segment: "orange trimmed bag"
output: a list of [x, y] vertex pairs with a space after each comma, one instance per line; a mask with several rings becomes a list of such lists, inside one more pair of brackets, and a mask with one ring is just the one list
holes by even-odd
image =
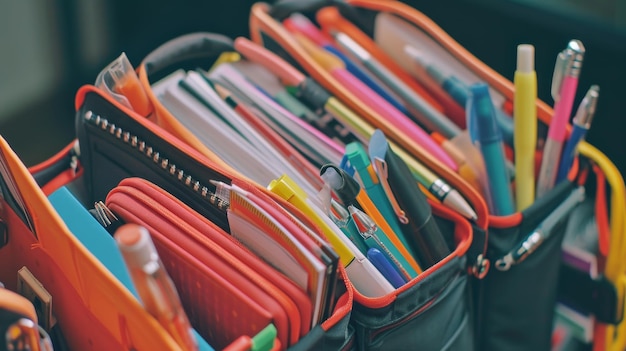
[[[513, 101], [514, 85], [476, 58], [427, 17], [415, 9], [399, 1], [353, 0], [340, 1], [277, 1], [272, 5], [257, 3], [252, 7], [250, 23], [252, 39], [296, 66], [344, 103], [372, 127], [381, 129], [413, 158], [427, 167], [462, 194], [478, 215], [473, 223], [473, 243], [467, 254], [467, 271], [472, 277], [472, 331], [478, 350], [550, 350], [556, 301], [566, 301], [596, 319], [594, 345], [600, 349], [621, 350], [626, 346], [623, 318], [626, 263], [620, 257], [625, 253], [624, 234], [625, 195], [622, 177], [611, 162], [598, 150], [584, 141], [579, 148], [580, 156], [567, 179], [524, 211], [508, 216], [496, 216], [490, 213], [485, 200], [468, 181], [445, 166], [395, 125], [369, 107], [316, 61], [280, 22], [298, 11], [317, 22], [327, 35], [336, 29], [348, 34], [402, 79], [411, 79], [406, 68], [376, 46], [375, 39], [377, 16], [382, 13], [390, 14], [404, 21], [416, 37], [438, 47], [443, 59], [455, 61], [461, 70], [488, 84], [500, 101]], [[592, 203], [598, 224], [598, 241], [602, 243], [597, 260], [608, 262], [599, 276], [577, 275], [573, 283], [585, 287], [579, 295], [567, 289], [559, 289], [559, 278], [571, 277], [574, 270], [561, 260], [561, 248], [567, 225], [558, 225], [546, 241], [523, 262], [504, 272], [494, 268], [494, 263], [508, 253], [530, 233], [578, 186], [586, 186], [588, 202]], [[428, 345], [433, 336], [432, 330], [446, 327], [453, 317], [441, 315], [437, 323], [424, 330], [395, 329], [395, 324], [377, 324], [361, 322], [378, 310], [384, 311], [386, 306], [373, 306], [356, 293], [353, 320], [356, 330], [359, 349], [386, 348], [380, 338], [375, 346], [367, 341], [370, 334], [388, 334], [388, 342], [394, 344], [406, 340], [405, 347]], [[552, 114], [551, 108], [539, 99], [536, 104], [540, 123], [548, 125]], [[440, 108], [445, 111], [448, 101], [439, 100]], [[610, 211], [606, 205], [606, 196], [610, 196]], [[447, 114], [452, 118], [457, 113], [448, 109]], [[410, 87], [419, 92], [415, 82]], [[454, 120], [463, 128], [463, 121]]]

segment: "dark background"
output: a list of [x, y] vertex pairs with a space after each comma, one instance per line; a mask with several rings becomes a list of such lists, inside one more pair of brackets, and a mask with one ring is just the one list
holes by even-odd
[[[0, 118], [0, 133], [28, 165], [43, 161], [74, 138], [73, 126], [74, 94], [81, 85], [93, 82], [99, 71], [124, 50], [133, 65], [137, 65], [147, 53], [165, 41], [179, 35], [195, 31], [207, 31], [219, 33], [232, 37], [248, 35], [248, 20], [249, 8], [254, 1], [247, 0], [111, 1], [103, 0], [91, 16], [84, 15], [81, 0], [57, 0], [48, 4], [47, 14], [52, 16], [56, 35], [57, 64], [48, 67], [61, 73], [50, 92], [33, 96], [24, 96], [20, 109]], [[539, 96], [551, 106], [550, 86], [556, 54], [562, 50], [570, 39], [581, 39], [587, 50], [580, 80], [576, 106], [591, 83], [600, 87], [599, 107], [588, 140], [611, 158], [622, 172], [626, 174], [626, 159], [621, 151], [626, 115], [623, 108], [623, 101], [626, 97], [626, 30], [626, 24], [610, 16], [626, 13], [621, 0], [611, 1], [553, 0], [550, 7], [535, 5], [533, 0], [444, 0], [434, 1], [412, 0], [407, 2], [430, 17], [472, 53], [509, 79], [513, 77], [517, 44], [528, 43], [535, 45]], [[96, 23], [105, 40], [85, 38], [85, 30]], [[83, 52], [86, 43], [101, 49], [97, 56], [85, 61]]]

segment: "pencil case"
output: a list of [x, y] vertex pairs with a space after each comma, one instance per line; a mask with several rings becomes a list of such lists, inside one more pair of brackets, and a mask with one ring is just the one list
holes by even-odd
[[[206, 221], [210, 221], [215, 228], [223, 233], [229, 231], [224, 202], [215, 197], [215, 188], [207, 181], [212, 180], [228, 184], [238, 177], [209, 160], [198, 152], [146, 118], [142, 117], [116, 101], [108, 94], [93, 86], [84, 86], [77, 95], [77, 108], [76, 123], [80, 156], [77, 147], [69, 147], [46, 162], [30, 169], [47, 192], [52, 192], [62, 185], [68, 186], [84, 204], [90, 204], [105, 198], [124, 178], [140, 177], [155, 184], [170, 196], [191, 207]], [[349, 348], [353, 339], [353, 331], [348, 325], [351, 308], [351, 292], [340, 268], [338, 275], [338, 290], [345, 292], [327, 318], [317, 325], [308, 327], [306, 334], [298, 329], [296, 340], [285, 339], [284, 326], [292, 324], [284, 322], [278, 342], [279, 348], [314, 349], [323, 345], [336, 349]], [[301, 222], [313, 227], [298, 211], [279, 198], [273, 198], [269, 192], [255, 184], [235, 180], [236, 184], [256, 193], [277, 208], [289, 208], [290, 214], [300, 218]], [[229, 336], [242, 335], [239, 329], [234, 329]], [[219, 339], [221, 347], [233, 340]], [[64, 164], [68, 170], [58, 164]], [[110, 311], [117, 311], [111, 306]]]
[[418, 348], [422, 350], [474, 350], [474, 334], [473, 330], [470, 284], [466, 268], [466, 255], [471, 239], [471, 226], [458, 215], [447, 209], [434, 205], [433, 212], [441, 229], [444, 233], [453, 235], [452, 242], [456, 248], [449, 256], [429, 268], [412, 280], [388, 295], [376, 299], [364, 297], [356, 289], [351, 322], [356, 330], [356, 348], [360, 350], [391, 350], [407, 348]]
[[[198, 267], [214, 269], [220, 278], [206, 276], [206, 284], [220, 284], [205, 291], [214, 291], [210, 308], [193, 313], [189, 316], [207, 329], [203, 331], [212, 337], [209, 342], [219, 348], [231, 343], [239, 334], [256, 335], [262, 326], [272, 322], [279, 331], [279, 341], [288, 346], [287, 331], [293, 336], [313, 339], [315, 335], [305, 336], [310, 328], [312, 305], [305, 293], [227, 234], [161, 189], [140, 178], [127, 178], [109, 193], [106, 203], [109, 208], [126, 222], [140, 224], [150, 229], [168, 270], [172, 271], [176, 285], [181, 287], [182, 300], [193, 306], [203, 305], [196, 300], [203, 298], [196, 293], [195, 283], [203, 280], [202, 276], [194, 276], [195, 269], [188, 267], [198, 260], [206, 261]], [[262, 322], [255, 322], [255, 315], [262, 319], [265, 314], [258, 314], [259, 307], [278, 314]], [[242, 293], [258, 303], [256, 307], [245, 300], [235, 301]], [[225, 279], [242, 290], [229, 291], [230, 284], [222, 284], [219, 279]], [[339, 298], [345, 303], [336, 309], [349, 308], [349, 295]], [[180, 249], [166, 249], [167, 245], [180, 245]], [[284, 309], [282, 314], [275, 308], [282, 304]], [[236, 312], [216, 314], [221, 310]], [[229, 315], [246, 317], [228, 319]], [[228, 270], [228, 265], [235, 269]]]
[[[468, 278], [465, 272], [466, 253], [469, 247], [472, 232], [468, 224], [459, 217], [443, 209], [436, 209], [435, 213], [448, 240], [449, 246], [454, 248], [453, 253], [418, 277], [394, 292], [380, 298], [368, 298], [357, 289], [353, 289], [358, 306], [365, 306], [360, 310], [358, 322], [350, 323], [357, 335], [357, 347], [366, 349], [393, 348], [407, 342], [411, 344], [423, 344], [428, 349], [436, 349], [447, 346], [453, 348], [459, 345], [472, 345], [473, 341], [469, 303], [469, 291]], [[161, 52], [166, 48], [178, 47], [177, 53], [170, 51], [172, 57], [181, 58], [173, 67], [181, 67], [182, 59], [187, 56], [179, 53], [186, 52], [183, 48], [200, 47], [189, 42], [190, 36], [175, 39], [154, 51]], [[175, 118], [171, 112], [159, 101], [152, 86], [143, 84], [145, 88], [155, 95], [149, 98], [157, 109], [160, 118]], [[432, 320], [444, 321], [439, 329], [431, 327], [432, 334], [418, 334], [416, 339], [410, 331], [423, 325], [433, 325]], [[213, 57], [225, 51], [211, 51], [204, 48], [195, 52], [200, 56]], [[398, 338], [392, 330], [404, 330], [404, 338]], [[149, 70], [151, 65], [145, 63], [141, 65]], [[168, 69], [161, 74], [169, 74]], [[179, 45], [172, 46], [171, 42]], [[381, 332], [388, 329], [388, 333]]]
[[[171, 337], [138, 303], [128, 290], [108, 272], [104, 266], [82, 245], [68, 229], [24, 165], [3, 138], [0, 142], [2, 159], [2, 216], [3, 238], [0, 250], [0, 279], [7, 289], [25, 294], [31, 291], [30, 298], [40, 302], [35, 304], [43, 315], [46, 305], [54, 318], [48, 331], [53, 341], [53, 345], [78, 350], [103, 349], [180, 349]], [[19, 290], [18, 271], [25, 267], [32, 274], [31, 289]], [[52, 296], [51, 306], [45, 297]]]
[[[46, 190], [41, 188], [7, 143], [2, 138], [2, 201], [3, 245], [0, 256], [2, 262], [1, 279], [4, 287], [26, 296], [35, 307], [39, 320], [41, 331], [47, 331], [55, 348], [68, 350], [111, 349], [164, 349], [177, 350], [182, 349], [157, 321], [140, 305], [128, 286], [95, 256], [105, 253], [96, 247], [97, 254], [82, 243], [86, 235], [101, 235], [101, 232], [75, 233], [75, 225], [70, 225], [66, 216], [77, 218], [87, 216], [93, 223], [95, 219], [72, 197], [71, 202], [79, 205], [81, 212], [61, 215], [60, 205], [67, 209], [73, 208], [58, 202], [61, 197], [55, 194], [67, 194], [66, 189], [59, 189], [83, 175], [77, 162], [74, 142], [64, 149], [62, 153], [34, 168], [44, 175], [42, 183], [50, 181]], [[211, 350], [209, 344], [198, 341], [201, 350]], [[52, 195], [56, 195], [54, 208]]]
[[[478, 279], [472, 280], [475, 316], [474, 331], [478, 349], [549, 349], [551, 344], [552, 324], [557, 297], [559, 272], [567, 272], [568, 267], [561, 267], [561, 242], [566, 230], [565, 224], [554, 228], [548, 240], [523, 262], [504, 273], [494, 268], [495, 262], [511, 250], [561, 203], [574, 186], [585, 184], [589, 201], [603, 204], [605, 193], [594, 192], [595, 184], [585, 176], [590, 172], [589, 161], [596, 165], [593, 174], [598, 174], [600, 178], [612, 178], [609, 182], [613, 206], [609, 214], [604, 206], [596, 206], [595, 215], [599, 218], [609, 217], [612, 222], [612, 237], [621, 237], [623, 229], [621, 225], [623, 185], [614, 165], [596, 149], [585, 142], [579, 149], [581, 156], [579, 164], [570, 174], [569, 180], [524, 211], [505, 217], [490, 215], [486, 201], [469, 183], [407, 137], [402, 130], [372, 109], [324, 69], [280, 23], [294, 13], [300, 12], [317, 21], [324, 29], [348, 32], [358, 30], [365, 39], [360, 40], [361, 46], [373, 45], [378, 14], [387, 13], [401, 19], [411, 28], [413, 37], [428, 41], [442, 56], [435, 59], [449, 62], [460, 71], [454, 72], [471, 82], [482, 81], [488, 83], [495, 98], [502, 103], [513, 100], [513, 85], [476, 58], [451, 38], [432, 21], [415, 9], [396, 1], [357, 1], [342, 2], [307, 1], [299, 2], [280, 1], [271, 6], [261, 3], [254, 5], [251, 14], [251, 38], [282, 57], [312, 77], [326, 89], [344, 102], [367, 122], [381, 129], [409, 153], [445, 180], [462, 194], [475, 211], [477, 219], [472, 222], [474, 243], [468, 254], [471, 270]], [[580, 277], [580, 282], [589, 287], [585, 296], [577, 296], [573, 306], [587, 306], [585, 313], [594, 315], [599, 321], [598, 325], [607, 324], [610, 330], [621, 321], [623, 305], [622, 280], [616, 255], [605, 274], [593, 279], [588, 276]], [[537, 101], [540, 128], [549, 122], [551, 110], [544, 102]], [[345, 20], [323, 18], [318, 10], [333, 5]], [[396, 60], [395, 66], [409, 72], [406, 58], [388, 54]], [[620, 239], [612, 242], [611, 250], [622, 251]], [[593, 296], [610, 296], [600, 303]], [[606, 237], [606, 226], [600, 230], [599, 237]], [[611, 343], [621, 343], [620, 338], [610, 337]], [[596, 336], [603, 340], [604, 332], [598, 332]]]
[[[266, 325], [273, 323], [278, 331], [278, 339], [285, 345], [289, 345], [291, 340], [296, 340], [310, 328], [312, 305], [303, 291], [258, 259], [250, 251], [232, 251], [243, 248], [225, 232], [158, 187], [140, 178], [126, 178], [108, 194], [105, 205], [124, 222], [138, 224], [148, 229], [154, 241], [160, 256], [179, 290], [182, 300], [190, 314], [190, 323], [203, 327], [198, 331], [212, 337], [209, 341], [214, 347], [223, 348], [240, 335], [255, 335]], [[198, 293], [198, 282], [202, 291], [212, 291], [207, 303]], [[245, 321], [240, 320], [235, 316], [246, 316]], [[199, 311], [197, 306], [206, 306]]]
[[[467, 295], [467, 277], [459, 273], [464, 267], [458, 262], [464, 262], [470, 233], [466, 232], [468, 228], [458, 229], [448, 224], [443, 226], [453, 248], [457, 248], [452, 255], [441, 263], [444, 268], [435, 267], [415, 280], [391, 294], [380, 298], [369, 299], [355, 288], [354, 292], [356, 301], [366, 301], [366, 306], [388, 306], [388, 315], [382, 317], [377, 314], [365, 309], [359, 315], [364, 320], [362, 325], [353, 324], [356, 330], [358, 347], [372, 348], [381, 347], [386, 348], [401, 344], [401, 338], [396, 345], [390, 340], [397, 340], [383, 334], [376, 336], [377, 331], [387, 328], [409, 329], [422, 324], [429, 324], [430, 318], [449, 319], [447, 324], [449, 328], [434, 332], [429, 336], [430, 344], [429, 348], [435, 349], [444, 345], [438, 343], [442, 340], [454, 339], [456, 343], [465, 345], [471, 342], [470, 326], [466, 301], [461, 302], [459, 314], [451, 315], [456, 295]], [[421, 311], [430, 310], [429, 305], [439, 306], [435, 310], [441, 309], [445, 311], [438, 318], [436, 313], [431, 312], [432, 317], [421, 317]], [[417, 293], [423, 289], [418, 288], [426, 285], [433, 286], [424, 296]], [[406, 293], [410, 297], [406, 303], [400, 296]], [[459, 219], [452, 220], [447, 217], [443, 217], [456, 224]], [[414, 305], [418, 301], [423, 301], [418, 304], [421, 309]], [[373, 314], [377, 318], [368, 318]], [[463, 234], [456, 234], [459, 229]], [[433, 281], [442, 282], [441, 284], [433, 283]]]

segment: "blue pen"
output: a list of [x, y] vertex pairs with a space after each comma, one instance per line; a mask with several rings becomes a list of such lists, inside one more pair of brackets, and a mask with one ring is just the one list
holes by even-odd
[[353, 60], [337, 48], [332, 41], [328, 40], [318, 27], [314, 24], [305, 16], [298, 12], [291, 14], [288, 18], [283, 21], [283, 24], [288, 30], [302, 34], [325, 50], [338, 58], [344, 63], [346, 70], [403, 113], [409, 115], [407, 108], [395, 97], [390, 93], [384, 85], [374, 79], [370, 72], [355, 63]]
[[[466, 106], [470, 94], [469, 87], [454, 76], [451, 76], [446, 79], [442, 86], [442, 88], [452, 96], [454, 100], [462, 106]], [[513, 145], [514, 135], [514, 126], [513, 119], [507, 115], [500, 109], [494, 109], [497, 126], [500, 130], [504, 142], [509, 145]]]
[[556, 181], [557, 183], [565, 179], [576, 155], [576, 150], [579, 143], [584, 139], [586, 134], [589, 129], [596, 110], [597, 102], [599, 95], [599, 87], [596, 85], [592, 85], [587, 92], [580, 105], [572, 122], [573, 128], [568, 141], [565, 146], [559, 166]]
[[[431, 77], [440, 84], [443, 89], [462, 107], [466, 107], [470, 94], [470, 88], [464, 83], [456, 77], [452, 75], [446, 76], [433, 65], [426, 65], [426, 70]], [[509, 146], [513, 146], [514, 142], [514, 122], [512, 118], [504, 113], [501, 109], [494, 108], [496, 122], [502, 136], [503, 141]], [[506, 166], [510, 179], [514, 178], [515, 172], [515, 166], [506, 159]], [[473, 142], [475, 142], [475, 129], [469, 125], [470, 121], [468, 121], [468, 125], [469, 135]]]
[[393, 96], [378, 82], [374, 80], [369, 73], [357, 65], [341, 51], [332, 45], [327, 44], [321, 46], [326, 50], [334, 55], [342, 61], [345, 65], [346, 70], [356, 77], [383, 98], [403, 113], [407, 115], [410, 115], [406, 107]]
[[386, 256], [379, 250], [375, 248], [370, 248], [367, 252], [367, 257], [371, 262], [380, 272], [391, 284], [394, 288], [398, 288], [405, 284], [406, 280], [396, 271], [394, 267]]
[[487, 84], [483, 83], [476, 83], [470, 87], [471, 95], [467, 110], [469, 115], [470, 120], [473, 120], [476, 131], [476, 136], [484, 161], [489, 184], [492, 207], [491, 212], [496, 215], [503, 216], [512, 214], [515, 210], [513, 204], [509, 180], [507, 173], [501, 135], [495, 119], [494, 107], [490, 98]]
[[345, 156], [348, 160], [351, 167], [356, 171], [353, 177], [359, 181], [369, 197], [370, 197], [380, 212], [402, 243], [414, 257], [415, 253], [410, 251], [410, 246], [404, 235], [399, 223], [406, 223], [408, 219], [395, 200], [393, 193], [388, 194], [385, 190], [383, 183], [386, 182], [386, 178], [380, 179], [385, 174], [378, 174], [383, 171], [372, 165], [369, 156], [360, 142], [353, 142], [346, 145], [345, 152]]

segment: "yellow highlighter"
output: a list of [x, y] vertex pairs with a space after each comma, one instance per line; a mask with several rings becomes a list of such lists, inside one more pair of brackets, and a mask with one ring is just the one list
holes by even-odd
[[296, 207], [311, 219], [321, 230], [339, 256], [340, 261], [346, 269], [346, 272], [350, 280], [354, 285], [357, 291], [368, 297], [380, 297], [394, 291], [395, 289], [364, 255], [359, 250], [341, 231], [331, 219], [308, 197], [302, 188], [286, 175], [283, 175], [279, 178], [271, 181], [268, 187], [268, 189]]
[[315, 223], [320, 228], [327, 239], [328, 239], [340, 258], [341, 263], [345, 266], [349, 265], [354, 258], [354, 254], [338, 237], [338, 233], [319, 216], [315, 209], [316, 205], [309, 199], [307, 193], [292, 179], [288, 175], [284, 175], [271, 181], [268, 187], [269, 190], [293, 205], [301, 211]]
[[536, 73], [534, 69], [534, 46], [527, 44], [522, 44], [517, 46], [517, 65], [514, 77], [515, 94], [514, 99], [514, 134], [516, 203], [517, 211], [522, 211], [534, 202], [535, 187], [534, 170], [534, 159], [537, 137], [537, 112], [536, 108], [537, 90]]

